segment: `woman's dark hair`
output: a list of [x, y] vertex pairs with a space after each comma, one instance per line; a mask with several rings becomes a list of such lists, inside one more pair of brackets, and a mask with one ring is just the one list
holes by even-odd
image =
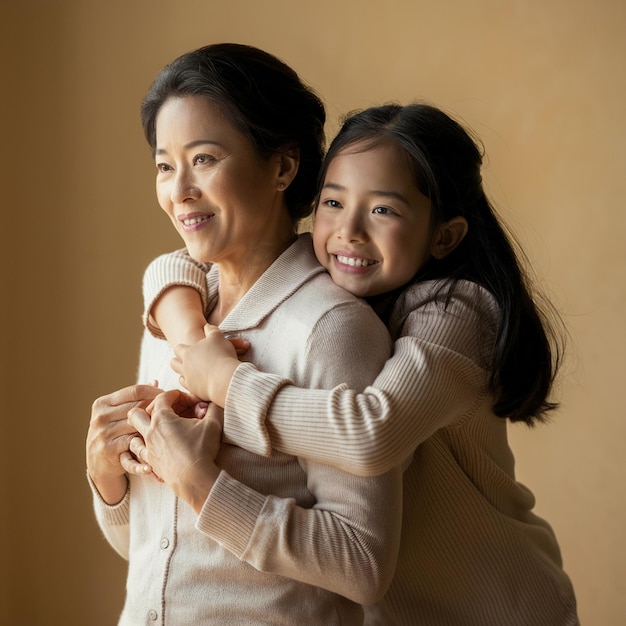
[[325, 147], [325, 111], [323, 103], [313, 90], [303, 83], [294, 70], [272, 55], [254, 47], [240, 44], [223, 43], [206, 46], [178, 57], [158, 74], [141, 104], [141, 119], [147, 141], [154, 150], [156, 146], [156, 118], [165, 101], [172, 97], [201, 96], [218, 105], [223, 113], [249, 140], [260, 156], [267, 157], [285, 150], [298, 148], [300, 161], [297, 174], [284, 194], [291, 216], [295, 222], [311, 213], [317, 189], [317, 178]]
[[[404, 150], [419, 191], [430, 199], [432, 210], [432, 228], [459, 215], [467, 220], [468, 232], [456, 249], [442, 260], [431, 258], [411, 281], [441, 280], [442, 288], [447, 288], [447, 303], [457, 281], [463, 279], [479, 284], [493, 294], [500, 308], [501, 316], [491, 360], [489, 386], [495, 398], [494, 411], [498, 416], [533, 424], [536, 420], [543, 421], [547, 412], [558, 405], [547, 400], [562, 357], [562, 334], [555, 331], [560, 319], [557, 314], [548, 319], [533, 299], [529, 282], [515, 250], [513, 237], [506, 232], [484, 192], [481, 175], [483, 152], [462, 126], [439, 109], [426, 104], [397, 105], [391, 104], [368, 109], [348, 117], [329, 148], [320, 175], [322, 182], [330, 161], [349, 146], [359, 151], [390, 142]], [[397, 298], [403, 289], [393, 295]]]

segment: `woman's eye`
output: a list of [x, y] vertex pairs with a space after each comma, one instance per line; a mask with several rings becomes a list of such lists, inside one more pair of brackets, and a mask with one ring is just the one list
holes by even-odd
[[156, 165], [158, 172], [159, 172], [163, 173], [171, 171], [172, 168], [167, 164], [165, 163], [157, 163]]
[[193, 160], [194, 165], [197, 164], [201, 165], [204, 164], [208, 164], [216, 161], [215, 157], [212, 156], [207, 154], [199, 154], [201, 155], [196, 155]]
[[341, 208], [341, 203], [338, 201], [333, 199], [329, 199], [324, 201], [325, 202], [323, 203], [331, 208]]

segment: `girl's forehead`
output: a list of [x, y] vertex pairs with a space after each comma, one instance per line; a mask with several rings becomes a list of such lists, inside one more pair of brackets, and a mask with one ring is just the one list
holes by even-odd
[[375, 138], [356, 141], [346, 145], [333, 154], [328, 163], [328, 169], [333, 168], [334, 163], [338, 160], [345, 162], [353, 160], [361, 162], [365, 159], [369, 162], [378, 162], [386, 168], [391, 166], [413, 177], [414, 164], [408, 154], [397, 142], [392, 139], [380, 139]]
[[338, 157], [345, 157], [362, 155], [366, 153], [370, 153], [377, 158], [383, 159], [386, 161], [393, 161], [400, 165], [408, 166], [412, 170], [413, 166], [412, 160], [407, 152], [401, 146], [397, 141], [389, 137], [373, 137], [356, 140], [342, 147], [331, 157], [331, 161]]

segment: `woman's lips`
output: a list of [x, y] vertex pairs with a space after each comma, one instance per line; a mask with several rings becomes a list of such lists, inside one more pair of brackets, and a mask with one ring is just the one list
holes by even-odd
[[209, 221], [214, 217], [214, 214], [204, 213], [197, 213], [184, 215], [178, 217], [179, 222], [181, 223], [184, 230], [189, 231], [195, 231], [200, 229]]

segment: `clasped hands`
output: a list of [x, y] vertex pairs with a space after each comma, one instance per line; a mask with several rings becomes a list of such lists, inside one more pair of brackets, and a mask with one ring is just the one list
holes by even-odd
[[[175, 348], [175, 356], [171, 362], [172, 369], [179, 374], [181, 385], [190, 391], [192, 396], [181, 394], [175, 399], [176, 405], [169, 405], [160, 409], [176, 413], [182, 417], [191, 417], [204, 418], [209, 404], [206, 402], [194, 402], [194, 398], [210, 398], [212, 403], [223, 407], [232, 375], [239, 363], [237, 355], [242, 355], [249, 349], [249, 342], [237, 336], [225, 338], [218, 327], [207, 324], [204, 328], [205, 338], [192, 346], [181, 344]], [[138, 436], [133, 437], [130, 441], [129, 449], [121, 455], [121, 464], [127, 472], [137, 474], [154, 473], [148, 450], [141, 428], [147, 429], [153, 410], [154, 401], [143, 410], [138, 409], [132, 417], [129, 411], [129, 422], [137, 427]], [[223, 417], [213, 404], [210, 412]]]
[[127, 483], [124, 473], [146, 475], [151, 474], [168, 484], [176, 493], [197, 509], [205, 500], [219, 472], [214, 460], [219, 449], [223, 420], [222, 410], [216, 404], [198, 401], [199, 397], [210, 398], [213, 388], [223, 404], [231, 375], [220, 377], [221, 385], [225, 387], [221, 393], [219, 386], [207, 384], [207, 380], [216, 374], [216, 369], [233, 373], [238, 364], [237, 354], [243, 354], [249, 347], [248, 342], [239, 338], [225, 339], [218, 328], [206, 325], [205, 339], [192, 346], [180, 345], [176, 349], [172, 367], [181, 376], [181, 382], [192, 394], [176, 390], [164, 392], [153, 385], [134, 385], [100, 398], [94, 403], [87, 441], [87, 463], [90, 476], [104, 499], [110, 504], [116, 504], [124, 495]]
[[128, 473], [151, 473], [164, 482], [181, 498], [187, 502], [199, 513], [220, 471], [214, 462], [220, 447], [222, 428], [222, 409], [211, 403], [198, 403], [198, 399], [177, 389], [161, 393], [146, 407], [135, 406], [128, 411], [128, 424], [139, 433], [131, 438], [129, 449], [120, 455], [120, 463]]

